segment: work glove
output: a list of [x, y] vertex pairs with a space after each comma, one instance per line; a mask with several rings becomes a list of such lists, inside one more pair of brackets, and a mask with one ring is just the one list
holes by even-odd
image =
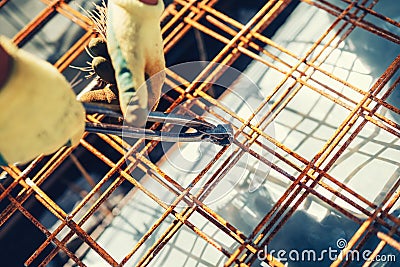
[[[130, 125], [138, 127], [144, 126], [149, 111], [156, 109], [161, 94], [161, 90], [165, 77], [164, 69], [165, 63], [160, 24], [160, 19], [164, 6], [162, 0], [109, 0], [108, 4], [106, 26], [106, 40], [99, 38], [92, 39], [89, 45], [89, 50], [94, 57], [92, 63], [93, 69], [100, 78], [108, 84], [103, 89], [92, 91], [82, 95], [79, 100], [83, 102], [101, 102], [112, 103], [117, 99], [126, 122]], [[151, 78], [149, 83], [145, 83], [145, 73]]]
[[51, 154], [64, 145], [77, 145], [84, 131], [85, 123], [85, 112], [82, 104], [77, 101], [74, 93], [69, 84], [64, 77], [56, 68], [49, 63], [36, 57], [29, 53], [17, 48], [12, 42], [3, 36], [0, 36], [0, 105], [1, 109], [0, 116], [0, 165], [6, 165], [10, 163], [26, 163], [41, 154]]

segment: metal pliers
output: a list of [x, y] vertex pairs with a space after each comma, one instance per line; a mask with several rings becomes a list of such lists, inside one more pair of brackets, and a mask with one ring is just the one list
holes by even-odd
[[[185, 115], [157, 112], [150, 112], [147, 121], [151, 122], [183, 126], [185, 129], [190, 128], [196, 130], [196, 132], [159, 131], [142, 128], [138, 128], [125, 125], [105, 123], [86, 122], [86, 132], [109, 134], [130, 138], [146, 138], [144, 139], [172, 142], [196, 142], [205, 141], [224, 146], [231, 145], [233, 138], [233, 130], [231, 125], [227, 124], [220, 124], [216, 125]], [[87, 114], [95, 113], [102, 114], [108, 117], [122, 119], [122, 114], [119, 112], [118, 107], [113, 107], [113, 105], [89, 103], [83, 103]]]

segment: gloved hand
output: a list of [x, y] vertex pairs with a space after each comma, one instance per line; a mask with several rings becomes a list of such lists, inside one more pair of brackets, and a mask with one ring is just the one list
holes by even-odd
[[112, 65], [110, 57], [107, 50], [107, 46], [106, 41], [102, 38], [92, 38], [88, 46], [90, 54], [93, 58], [91, 63], [91, 67], [94, 72], [99, 76], [102, 82], [107, 84], [104, 88], [100, 89], [92, 90], [83, 94], [78, 96], [78, 100], [85, 103], [96, 102], [108, 104], [119, 104], [118, 99], [118, 91], [116, 85], [115, 75], [115, 71]]
[[78, 144], [85, 128], [85, 112], [82, 104], [76, 101], [76, 97], [69, 84], [61, 73], [49, 63], [38, 58], [31, 54], [19, 49], [9, 40], [0, 35], [0, 105], [1, 109], [0, 116], [0, 165], [5, 165], [11, 163], [24, 163], [33, 159], [42, 153], [47, 154], [52, 153], [64, 145], [74, 145]]
[[[162, 0], [109, 0], [107, 10], [106, 41], [100, 38], [93, 39], [89, 44], [89, 48], [94, 57], [92, 64], [94, 71], [99, 75], [101, 79], [110, 84], [103, 89], [91, 91], [81, 96], [79, 101], [86, 102], [105, 102], [110, 103], [117, 98], [126, 122], [132, 126], [140, 127], [144, 125], [149, 111], [156, 108], [161, 94], [161, 90], [165, 77], [163, 72], [165, 65], [163, 50], [163, 44], [159, 20], [164, 7]], [[145, 84], [145, 74], [152, 77], [150, 86]]]

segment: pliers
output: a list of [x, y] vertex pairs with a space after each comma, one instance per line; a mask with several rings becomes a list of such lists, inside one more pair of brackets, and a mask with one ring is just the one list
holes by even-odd
[[[161, 131], [135, 127], [124, 125], [107, 123], [93, 122], [86, 122], [86, 132], [108, 134], [131, 138], [146, 138], [144, 139], [172, 142], [200, 142], [204, 141], [213, 143], [222, 146], [227, 146], [231, 144], [233, 140], [233, 130], [231, 125], [227, 124], [220, 124], [216, 125], [186, 115], [158, 112], [150, 112], [147, 121], [150, 122], [175, 125], [196, 130], [196, 132]], [[102, 114], [110, 118], [123, 119], [121, 114], [118, 109], [118, 106], [114, 107], [113, 105], [92, 103], [83, 103], [87, 114], [94, 113]]]

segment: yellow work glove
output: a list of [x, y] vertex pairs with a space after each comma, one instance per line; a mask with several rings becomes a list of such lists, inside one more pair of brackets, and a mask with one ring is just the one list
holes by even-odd
[[64, 77], [56, 68], [49, 63], [34, 56], [18, 48], [7, 38], [0, 36], [0, 104], [1, 109], [0, 116], [0, 166], [12, 163], [26, 163], [41, 154], [51, 154], [64, 145], [77, 145], [84, 131], [85, 123], [85, 112], [82, 104], [77, 101], [74, 93], [69, 84]]
[[[107, 29], [106, 40], [97, 37], [89, 43], [89, 49], [93, 57], [92, 68], [99, 77], [108, 84], [104, 89], [91, 91], [79, 97], [81, 102], [102, 102], [109, 103], [118, 102], [127, 123], [137, 127], [144, 126], [149, 111], [156, 108], [161, 94], [161, 90], [165, 77], [164, 71], [165, 63], [160, 24], [160, 17], [164, 8], [163, 0], [108, 0], [106, 27], [100, 27]], [[145, 84], [145, 73], [151, 78], [149, 83]]]
[[161, 87], [164, 80], [164, 76], [157, 76], [151, 84], [151, 89], [145, 84], [145, 72], [151, 77], [164, 69], [165, 65], [163, 50], [163, 44], [160, 26], [160, 18], [164, 8], [163, 0], [108, 0], [107, 23], [107, 38], [108, 50], [115, 70], [117, 87], [118, 87], [120, 107], [127, 123], [136, 126], [144, 126], [149, 110], [153, 110], [159, 100], [161, 92]]

